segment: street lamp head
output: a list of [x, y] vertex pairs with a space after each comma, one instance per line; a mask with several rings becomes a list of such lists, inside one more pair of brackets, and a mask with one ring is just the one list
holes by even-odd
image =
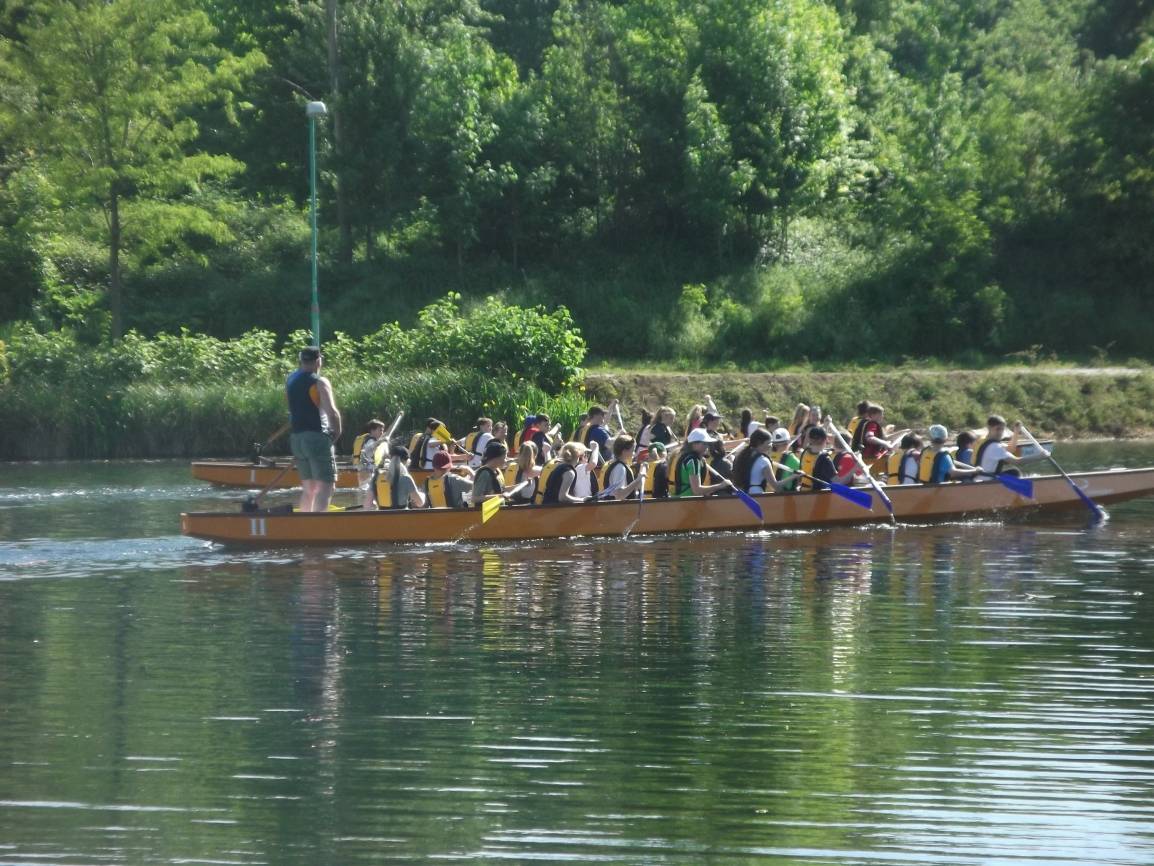
[[306, 116], [309, 117], [323, 116], [327, 114], [327, 109], [324, 102], [318, 101], [311, 101], [306, 104]]

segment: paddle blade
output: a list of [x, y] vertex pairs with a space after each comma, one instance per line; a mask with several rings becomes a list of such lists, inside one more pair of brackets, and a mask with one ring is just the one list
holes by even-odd
[[852, 488], [835, 482], [830, 482], [830, 488], [833, 493], [854, 504], [867, 510], [872, 510], [873, 500], [872, 496], [869, 492]]
[[375, 466], [380, 466], [385, 458], [389, 455], [390, 449], [390, 440], [385, 436], [375, 448], [373, 454], [373, 462]]
[[486, 523], [500, 510], [503, 500], [500, 496], [493, 496], [482, 503], [481, 507], [482, 523]]
[[1016, 494], [1025, 498], [1034, 499], [1034, 485], [1032, 480], [1007, 474], [999, 474], [994, 477], [1008, 489]]
[[431, 431], [434, 438], [443, 443], [448, 444], [452, 439], [451, 435], [447, 429], [442, 423]]
[[759, 520], [763, 520], [763, 512], [760, 504], [745, 492], [735, 488], [734, 492], [742, 502]]

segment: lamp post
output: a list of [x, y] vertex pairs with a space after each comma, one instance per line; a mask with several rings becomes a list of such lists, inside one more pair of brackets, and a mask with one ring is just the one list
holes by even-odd
[[310, 193], [311, 243], [311, 319], [312, 343], [319, 347], [321, 342], [318, 285], [317, 244], [316, 150], [316, 139], [315, 130], [316, 118], [327, 114], [327, 109], [324, 103], [319, 101], [311, 101], [306, 104], [306, 114], [309, 125], [309, 159]]

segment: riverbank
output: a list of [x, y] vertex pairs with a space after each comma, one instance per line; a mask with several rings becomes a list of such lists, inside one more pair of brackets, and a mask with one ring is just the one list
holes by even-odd
[[982, 427], [991, 412], [1025, 422], [1034, 430], [1067, 439], [1154, 438], [1154, 371], [1138, 368], [1009, 367], [986, 370], [920, 370], [764, 373], [722, 372], [696, 373], [625, 369], [590, 372], [584, 386], [591, 399], [604, 402], [616, 396], [634, 417], [643, 406], [651, 410], [669, 404], [682, 419], [690, 407], [709, 393], [731, 423], [735, 424], [743, 407], [751, 408], [757, 418], [767, 411], [787, 419], [797, 403], [818, 404], [845, 421], [858, 401], [866, 397], [884, 405], [889, 422], [922, 430], [932, 423], [945, 423], [951, 430]]
[[[372, 416], [390, 418], [398, 409], [407, 412], [400, 431], [407, 434], [431, 414], [445, 421], [454, 433], [462, 436], [479, 414], [516, 422], [530, 412], [545, 411], [568, 432], [587, 405], [620, 397], [629, 429], [639, 426], [640, 409], [671, 405], [682, 419], [690, 406], [710, 394], [735, 427], [742, 406], [788, 418], [797, 402], [817, 403], [844, 421], [865, 396], [885, 406], [890, 423], [921, 429], [940, 422], [952, 429], [982, 427], [991, 411], [1027, 422], [1033, 431], [1065, 439], [1154, 438], [1154, 371], [1125, 368], [1003, 368], [979, 371], [924, 370], [760, 373], [723, 372], [691, 373], [650, 370], [601, 370], [587, 374], [583, 392], [550, 397], [535, 387], [470, 372], [431, 370], [376, 377], [334, 377], [334, 382], [346, 425], [340, 448], [347, 452], [355, 435]], [[137, 383], [103, 392], [9, 388], [0, 404], [0, 460], [141, 458], [235, 456], [247, 454], [253, 442], [264, 442], [284, 421], [283, 389], [277, 384], [162, 385]], [[284, 454], [288, 443], [283, 437], [265, 453]]]

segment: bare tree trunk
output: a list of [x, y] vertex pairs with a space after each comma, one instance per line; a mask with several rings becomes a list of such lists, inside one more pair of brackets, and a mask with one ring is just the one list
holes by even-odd
[[338, 0], [326, 0], [327, 38], [330, 92], [334, 151], [336, 166], [336, 204], [339, 238], [338, 261], [345, 265], [351, 264], [353, 255], [353, 239], [346, 198], [345, 172], [343, 138], [342, 112], [340, 106], [340, 76], [338, 42]]
[[109, 269], [110, 275], [109, 298], [112, 321], [112, 339], [118, 342], [123, 336], [124, 331], [123, 314], [123, 299], [120, 257], [122, 234], [119, 212], [119, 197], [116, 185], [117, 181], [113, 180], [110, 185], [109, 214]]

